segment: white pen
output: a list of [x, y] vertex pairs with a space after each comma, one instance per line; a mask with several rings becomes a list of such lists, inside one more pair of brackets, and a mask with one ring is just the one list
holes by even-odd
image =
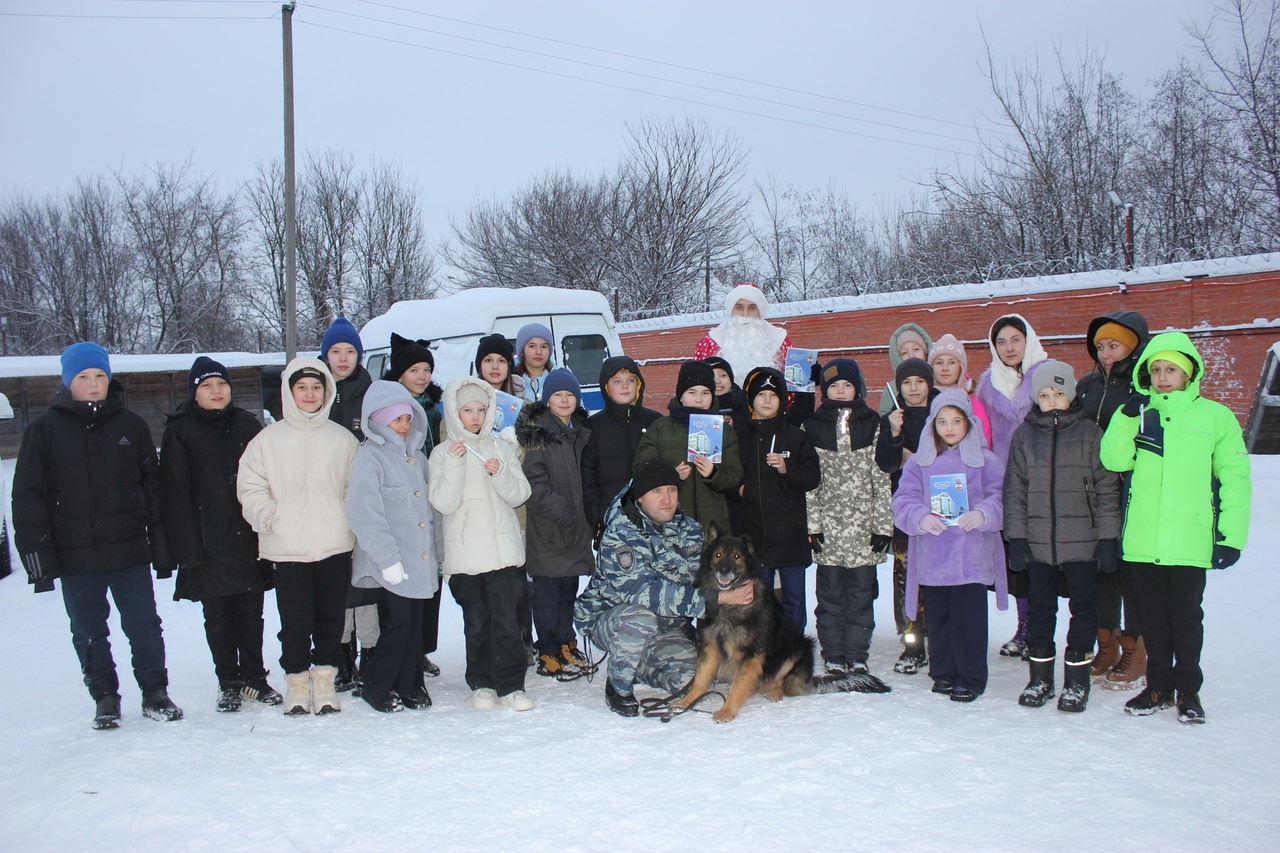
[[468, 444], [464, 444], [465, 449], [473, 455], [483, 463], [485, 463], [488, 461], [485, 456]]

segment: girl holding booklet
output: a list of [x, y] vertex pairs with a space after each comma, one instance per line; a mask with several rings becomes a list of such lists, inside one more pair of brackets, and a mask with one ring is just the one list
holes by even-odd
[[909, 535], [905, 608], [908, 618], [915, 619], [919, 590], [923, 588], [933, 692], [949, 695], [953, 702], [971, 702], [985, 690], [988, 675], [987, 654], [988, 631], [986, 586], [995, 584], [998, 610], [1008, 609], [1002, 538], [1004, 465], [993, 452], [984, 449], [968, 395], [952, 388], [936, 396], [916, 454], [907, 461], [891, 504], [896, 525]]
[[783, 612], [803, 631], [807, 621], [805, 574], [812, 558], [808, 539], [806, 494], [819, 486], [821, 475], [818, 455], [807, 433], [786, 421], [785, 414], [787, 394], [784, 375], [772, 368], [756, 368], [748, 374], [744, 387], [751, 419], [738, 435], [745, 480], [738, 490], [744, 504], [740, 533], [750, 536], [758, 546], [765, 588], [772, 588], [775, 569], [781, 577]]
[[[675, 465], [681, 479], [679, 494], [681, 508], [705, 527], [714, 521], [722, 530], [731, 530], [726, 495], [737, 490], [743, 478], [737, 439], [733, 428], [727, 428], [723, 416], [713, 415], [715, 378], [711, 367], [703, 362], [690, 360], [682, 364], [678, 375], [676, 395], [668, 405], [670, 414], [653, 422], [644, 435], [637, 448], [632, 471], [650, 458], [661, 458]], [[693, 414], [714, 419], [710, 423], [713, 433], [717, 426], [722, 446], [720, 462], [712, 462], [705, 452], [690, 450], [690, 419]]]

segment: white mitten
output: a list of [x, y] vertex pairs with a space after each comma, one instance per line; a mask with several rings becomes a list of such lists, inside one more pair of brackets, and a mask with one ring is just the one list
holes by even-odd
[[401, 583], [408, 577], [404, 570], [403, 565], [399, 562], [380, 571], [385, 582], [394, 585]]

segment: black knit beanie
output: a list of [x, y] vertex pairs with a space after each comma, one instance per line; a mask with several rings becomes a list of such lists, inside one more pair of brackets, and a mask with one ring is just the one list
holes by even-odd
[[642, 463], [636, 470], [632, 478], [631, 493], [634, 498], [638, 498], [652, 490], [664, 486], [672, 485], [678, 488], [681, 481], [675, 466], [668, 461], [658, 458], [652, 458]]
[[678, 401], [689, 388], [697, 386], [706, 387], [713, 395], [715, 391], [715, 381], [713, 369], [703, 361], [691, 360], [683, 363], [679, 370], [676, 389], [676, 397]]
[[488, 354], [497, 354], [503, 357], [507, 362], [509, 369], [514, 366], [514, 349], [511, 343], [503, 335], [496, 333], [481, 338], [478, 344], [475, 361], [476, 375], [480, 375], [480, 364]]
[[434, 357], [428, 348], [430, 342], [423, 340], [410, 340], [392, 332], [390, 344], [390, 360], [382, 378], [389, 381], [397, 381], [412, 365], [426, 362], [434, 373], [435, 367]]
[[189, 393], [190, 397], [194, 399], [196, 390], [200, 383], [210, 378], [221, 377], [230, 385], [232, 385], [231, 374], [224, 365], [206, 356], [200, 356], [195, 361], [190, 369], [188, 377]]

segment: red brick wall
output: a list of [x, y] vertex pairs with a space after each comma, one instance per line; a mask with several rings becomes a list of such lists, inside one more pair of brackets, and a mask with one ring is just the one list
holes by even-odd
[[[1092, 368], [1083, 339], [1091, 319], [1116, 310], [1134, 310], [1146, 316], [1152, 333], [1168, 330], [1187, 330], [1206, 361], [1206, 377], [1201, 386], [1205, 395], [1230, 406], [1244, 425], [1256, 393], [1268, 348], [1280, 337], [1280, 330], [1272, 324], [1280, 314], [1280, 270], [1186, 281], [1179, 279], [1128, 285], [1124, 293], [1116, 286], [872, 308], [778, 319], [796, 346], [823, 350], [822, 361], [840, 355], [856, 358], [865, 373], [870, 400], [878, 404], [879, 390], [892, 379], [887, 352], [889, 336], [901, 324], [914, 321], [936, 338], [949, 332], [967, 344], [970, 373], [976, 380], [991, 362], [986, 337], [991, 323], [1002, 314], [1017, 313], [1028, 319], [1051, 357], [1073, 364], [1079, 377]], [[624, 350], [644, 367], [647, 405], [663, 411], [672, 395], [680, 359], [690, 357], [696, 344], [708, 329], [705, 323], [692, 327], [621, 333]]]

